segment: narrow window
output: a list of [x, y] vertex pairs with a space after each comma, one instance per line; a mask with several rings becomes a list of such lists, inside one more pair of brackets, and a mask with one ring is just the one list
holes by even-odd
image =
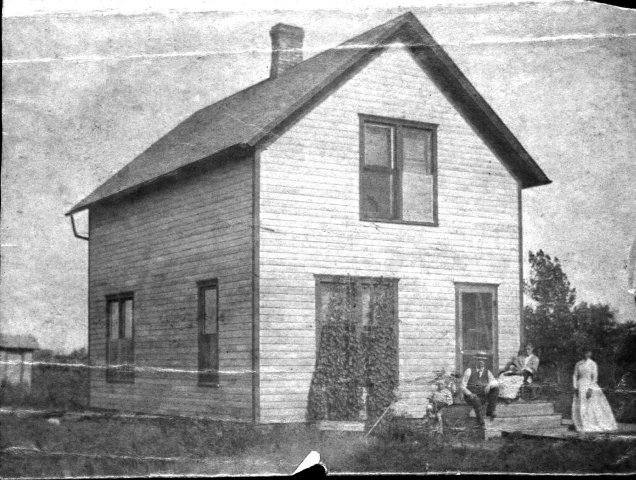
[[133, 293], [113, 295], [107, 297], [107, 369], [106, 376], [108, 382], [117, 382], [130, 383], [134, 382], [134, 326]]
[[364, 147], [365, 151], [361, 182], [362, 186], [362, 211], [365, 216], [371, 218], [394, 218], [395, 214], [394, 184], [395, 180], [394, 141], [395, 131], [394, 127], [369, 123], [364, 125]]
[[426, 222], [434, 222], [433, 207], [434, 202], [433, 193], [433, 168], [431, 152], [432, 136], [432, 131], [418, 128], [409, 128], [402, 128], [403, 161], [402, 178], [402, 217], [403, 221]]
[[199, 307], [198, 322], [199, 326], [198, 343], [198, 381], [200, 385], [211, 386], [218, 386], [219, 380], [218, 321], [218, 284], [217, 279], [198, 283], [199, 293]]
[[436, 125], [424, 123], [365, 116], [361, 115], [361, 136], [360, 201], [361, 220], [392, 221], [433, 225], [437, 223], [436, 199]]

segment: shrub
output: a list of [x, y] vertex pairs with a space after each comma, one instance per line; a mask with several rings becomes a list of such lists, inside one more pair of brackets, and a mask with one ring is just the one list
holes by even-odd
[[540, 250], [535, 254], [529, 251], [530, 277], [524, 288], [535, 304], [524, 308], [525, 337], [534, 345], [541, 360], [541, 376], [547, 369], [555, 376], [557, 382], [565, 385], [569, 383], [575, 363], [582, 358], [582, 350], [590, 348], [594, 353], [594, 359], [599, 366], [599, 385], [604, 386], [614, 386], [616, 380], [622, 373], [615, 368], [617, 361], [624, 357], [627, 365], [632, 358], [628, 353], [629, 347], [622, 353], [619, 349], [635, 326], [633, 322], [617, 323], [609, 305], [580, 303], [575, 305], [576, 291], [570, 284], [558, 258], [549, 256]]
[[21, 384], [14, 385], [3, 381], [0, 385], [0, 406], [12, 405], [17, 406], [26, 404], [30, 394], [28, 387]]
[[42, 350], [34, 352], [34, 364], [32, 368], [32, 381], [31, 386], [3, 384], [0, 389], [0, 405], [5, 405], [51, 409], [80, 410], [88, 407], [89, 374], [85, 349], [79, 349], [68, 355], [54, 354], [49, 350]]

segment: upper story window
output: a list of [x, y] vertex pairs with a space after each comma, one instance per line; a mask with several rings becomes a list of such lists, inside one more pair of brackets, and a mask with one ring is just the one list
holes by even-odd
[[127, 293], [107, 296], [107, 373], [107, 382], [124, 382], [129, 383], [134, 382], [134, 324], [133, 293]]
[[437, 191], [436, 168], [436, 125], [410, 121], [360, 115], [361, 121], [360, 207], [361, 219], [379, 221], [437, 225], [437, 212], [436, 195]]

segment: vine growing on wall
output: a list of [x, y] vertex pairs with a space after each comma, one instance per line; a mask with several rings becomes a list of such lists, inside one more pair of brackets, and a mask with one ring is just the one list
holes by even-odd
[[336, 286], [328, 305], [324, 323], [321, 327], [321, 332], [315, 369], [309, 395], [308, 416], [310, 420], [350, 420], [357, 417], [362, 407], [363, 368], [359, 326], [354, 314], [355, 290], [352, 282]]
[[[369, 307], [370, 312], [368, 324], [363, 326], [360, 304], [363, 300], [360, 294], [360, 283], [351, 278], [343, 284], [334, 284], [321, 328], [314, 373], [311, 384], [308, 401], [308, 420], [359, 420], [362, 409], [366, 408], [367, 419], [371, 420], [379, 416], [395, 399], [395, 391], [398, 385], [398, 361], [395, 301], [393, 287], [386, 283], [378, 283], [372, 290]], [[363, 387], [367, 389], [366, 406], [363, 394]]]
[[366, 408], [368, 418], [373, 419], [379, 417], [389, 405], [396, 400], [395, 392], [398, 386], [398, 359], [396, 323], [397, 319], [394, 310], [395, 301], [393, 288], [387, 285], [378, 285], [375, 289], [372, 305], [372, 316], [370, 325], [365, 329], [364, 341], [365, 361], [365, 374], [368, 391]]

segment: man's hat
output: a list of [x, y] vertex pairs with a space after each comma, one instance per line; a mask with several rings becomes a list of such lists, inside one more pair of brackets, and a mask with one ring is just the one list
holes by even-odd
[[488, 360], [490, 357], [489, 353], [481, 351], [474, 354], [473, 357], [474, 360]]

